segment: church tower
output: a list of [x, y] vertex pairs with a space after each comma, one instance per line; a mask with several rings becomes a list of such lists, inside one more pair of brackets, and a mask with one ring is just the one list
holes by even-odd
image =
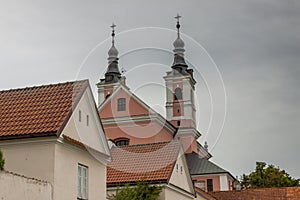
[[185, 51], [184, 46], [184, 42], [180, 36], [180, 25], [179, 20], [181, 16], [177, 15], [175, 18], [177, 19], [176, 29], [177, 27], [177, 37], [173, 44], [174, 46], [174, 60], [171, 69], [164, 78], [166, 87], [166, 116], [167, 120], [171, 122], [178, 130], [177, 136], [182, 142], [185, 149], [186, 153], [197, 152], [197, 140], [201, 135], [196, 129], [196, 118], [195, 111], [196, 113], [194, 98], [195, 86], [196, 82], [193, 76], [193, 69], [189, 69], [185, 61], [184, 54]]
[[115, 46], [115, 29], [116, 25], [112, 23], [111, 29], [112, 27], [112, 32], [111, 37], [112, 35], [112, 45], [108, 52], [108, 65], [107, 70], [105, 74], [105, 78], [104, 79], [100, 79], [100, 82], [96, 84], [96, 85], [98, 89], [98, 106], [101, 105], [104, 100], [111, 95], [115, 88], [116, 88], [121, 84], [125, 85], [125, 77], [121, 75], [118, 65], [118, 51]]

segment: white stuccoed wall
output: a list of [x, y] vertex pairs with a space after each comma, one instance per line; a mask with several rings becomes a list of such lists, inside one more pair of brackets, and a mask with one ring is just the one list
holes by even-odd
[[25, 200], [52, 200], [52, 188], [50, 184], [50, 183], [30, 178], [4, 171], [0, 171], [0, 199], [9, 200], [16, 200], [20, 199]]

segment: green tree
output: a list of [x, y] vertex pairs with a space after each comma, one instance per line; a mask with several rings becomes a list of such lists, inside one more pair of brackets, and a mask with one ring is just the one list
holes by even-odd
[[136, 186], [132, 187], [131, 188], [128, 184], [126, 185], [122, 188], [117, 190], [115, 195], [111, 195], [106, 199], [113, 200], [156, 200], [160, 193], [162, 189], [162, 187], [158, 186], [150, 186], [147, 182], [141, 181], [143, 182], [138, 182]]
[[0, 148], [0, 170], [4, 170], [5, 159], [3, 158], [3, 154]]
[[285, 170], [278, 169], [280, 168], [273, 165], [268, 165], [264, 162], [256, 162], [256, 168], [254, 172], [252, 172], [248, 175], [243, 174], [241, 177], [241, 185], [243, 189], [254, 188], [261, 188], [282, 187], [287, 187], [300, 186], [300, 179], [296, 179], [292, 178]]

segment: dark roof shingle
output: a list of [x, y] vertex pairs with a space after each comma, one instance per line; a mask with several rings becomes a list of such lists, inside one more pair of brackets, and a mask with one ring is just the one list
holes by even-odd
[[89, 84], [87, 80], [78, 81], [32, 87], [0, 91], [0, 139], [9, 138], [24, 137], [41, 136], [47, 134], [56, 134], [59, 132], [68, 116], [72, 112], [72, 108], [80, 98]]
[[195, 153], [189, 153], [191, 154], [186, 154], [186, 157], [188, 165], [190, 170], [190, 174], [193, 175], [211, 174], [218, 173], [230, 173], [208, 160], [200, 157]]

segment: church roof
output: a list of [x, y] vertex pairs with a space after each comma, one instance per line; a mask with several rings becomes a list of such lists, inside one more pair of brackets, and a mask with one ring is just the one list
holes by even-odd
[[89, 86], [88, 80], [81, 80], [83, 81], [78, 81], [55, 84], [38, 86], [0, 91], [0, 139], [5, 139], [25, 137], [34, 137], [52, 135], [59, 135], [72, 113], [72, 108], [76, 106], [82, 95], [85, 90]]
[[155, 143], [149, 144], [137, 145], [133, 145], [121, 147], [113, 147], [111, 150], [112, 162], [108, 164], [107, 171], [107, 185], [110, 186], [124, 185], [126, 183], [130, 183], [134, 184], [138, 181], [148, 181], [152, 183], [167, 183], [171, 175], [181, 147], [179, 141], [172, 141], [170, 142]]
[[229, 172], [223, 169], [212, 162], [204, 158], [199, 157], [199, 155], [193, 152], [194, 153], [186, 154], [186, 156], [187, 162], [190, 169], [190, 174], [193, 175], [197, 175], [212, 174], [225, 173], [229, 173]]

